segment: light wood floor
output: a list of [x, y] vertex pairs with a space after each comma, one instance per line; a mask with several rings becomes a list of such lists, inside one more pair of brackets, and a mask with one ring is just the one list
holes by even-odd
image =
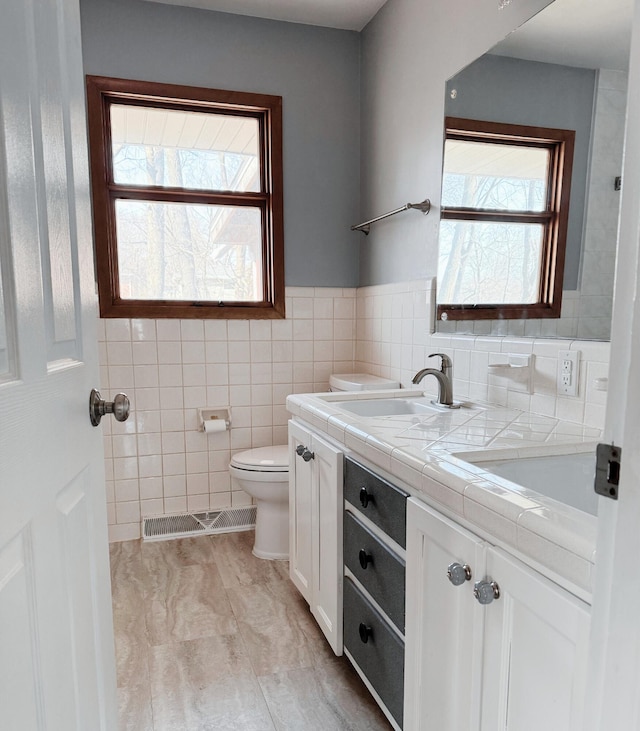
[[119, 702], [120, 731], [279, 731], [387, 731], [391, 728], [346, 658], [335, 658], [314, 621], [307, 606], [288, 578], [288, 562], [258, 560], [251, 553], [253, 532], [246, 532], [151, 543], [132, 541], [110, 545]]

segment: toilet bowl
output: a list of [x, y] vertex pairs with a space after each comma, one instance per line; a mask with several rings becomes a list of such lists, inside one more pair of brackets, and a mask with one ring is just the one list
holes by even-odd
[[236, 479], [240, 487], [255, 499], [256, 505], [256, 521], [253, 553], [256, 557], [264, 559], [287, 559], [289, 554], [288, 545], [289, 532], [288, 511], [288, 448], [286, 444], [243, 451], [233, 456], [229, 468], [231, 476]]
[[[256, 515], [255, 538], [253, 553], [256, 557], [266, 559], [287, 559], [289, 555], [289, 522], [288, 518], [289, 470], [288, 445], [277, 445], [243, 451], [233, 456], [229, 466], [231, 477], [237, 481], [239, 486], [253, 498], [256, 503]], [[360, 373], [331, 375], [330, 387], [332, 391], [376, 390], [398, 388], [400, 384], [387, 379]]]

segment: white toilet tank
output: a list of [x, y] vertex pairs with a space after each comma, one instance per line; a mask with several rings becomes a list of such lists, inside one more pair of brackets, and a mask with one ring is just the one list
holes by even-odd
[[350, 373], [346, 374], [331, 374], [329, 381], [331, 391], [359, 391], [380, 390], [400, 388], [400, 383], [396, 381], [364, 373]]

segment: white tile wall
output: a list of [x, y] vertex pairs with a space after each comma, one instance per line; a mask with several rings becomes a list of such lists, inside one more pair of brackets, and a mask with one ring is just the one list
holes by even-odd
[[[452, 357], [454, 368], [454, 397], [488, 400], [493, 403], [560, 418], [598, 428], [603, 428], [606, 393], [595, 388], [596, 379], [607, 378], [610, 346], [608, 342], [532, 338], [431, 334], [429, 328], [433, 311], [433, 282], [412, 282], [361, 288], [357, 290], [357, 315], [356, 369], [400, 380], [404, 386], [409, 386], [412, 376], [420, 369], [430, 364], [428, 354], [442, 352]], [[534, 370], [532, 393], [516, 380], [488, 373], [489, 362], [501, 362], [500, 357], [507, 353], [530, 353], [534, 355]], [[581, 354], [578, 393], [576, 397], [559, 397], [556, 392], [558, 353], [563, 350], [579, 350]], [[436, 380], [428, 377], [422, 383], [426, 390], [436, 394]], [[412, 327], [412, 340], [408, 341], [408, 329]], [[403, 327], [409, 318], [408, 328]]]
[[[287, 288], [287, 319], [275, 321], [100, 320], [101, 389], [104, 397], [125, 390], [132, 400], [132, 417], [123, 424], [104, 419], [107, 499], [111, 541], [139, 538], [141, 516], [230, 507], [248, 502], [248, 495], [233, 488], [227, 471], [231, 454], [244, 449], [287, 442], [287, 413], [284, 403], [288, 394], [327, 390], [330, 373], [358, 370], [392, 378], [408, 386], [414, 373], [429, 364], [428, 354], [443, 351], [454, 361], [454, 396], [482, 399], [599, 428], [603, 428], [606, 393], [596, 389], [595, 381], [608, 375], [609, 343], [568, 340], [431, 334], [434, 292], [432, 282], [418, 281], [353, 289], [313, 288]], [[488, 373], [489, 362], [506, 353], [531, 353], [536, 357], [532, 394], [519, 383]], [[581, 350], [579, 390], [577, 398], [558, 398], [555, 388], [559, 350]], [[232, 427], [227, 433], [206, 435], [198, 430], [197, 408], [232, 406]], [[422, 385], [435, 394], [436, 380], [427, 378]]]
[[[104, 398], [124, 390], [132, 401], [132, 415], [124, 424], [104, 419], [107, 495], [111, 541], [139, 538], [141, 516], [231, 507], [247, 503], [251, 498], [230, 484], [228, 463], [234, 451], [287, 442], [287, 413], [284, 402], [288, 394], [326, 390], [331, 372], [351, 372], [354, 367], [356, 290], [337, 288], [286, 288], [287, 319], [274, 321], [128, 320], [100, 320], [101, 391]], [[206, 435], [198, 430], [197, 408], [231, 406], [232, 420], [230, 432]]]

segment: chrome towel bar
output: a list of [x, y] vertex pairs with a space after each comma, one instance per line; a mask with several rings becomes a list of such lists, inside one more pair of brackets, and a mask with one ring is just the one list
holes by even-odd
[[357, 225], [351, 226], [351, 231], [360, 231], [367, 235], [369, 234], [371, 224], [409, 209], [415, 209], [419, 210], [425, 215], [429, 213], [431, 206], [429, 199], [426, 199], [419, 203], [408, 203], [401, 207], [372, 219]]

